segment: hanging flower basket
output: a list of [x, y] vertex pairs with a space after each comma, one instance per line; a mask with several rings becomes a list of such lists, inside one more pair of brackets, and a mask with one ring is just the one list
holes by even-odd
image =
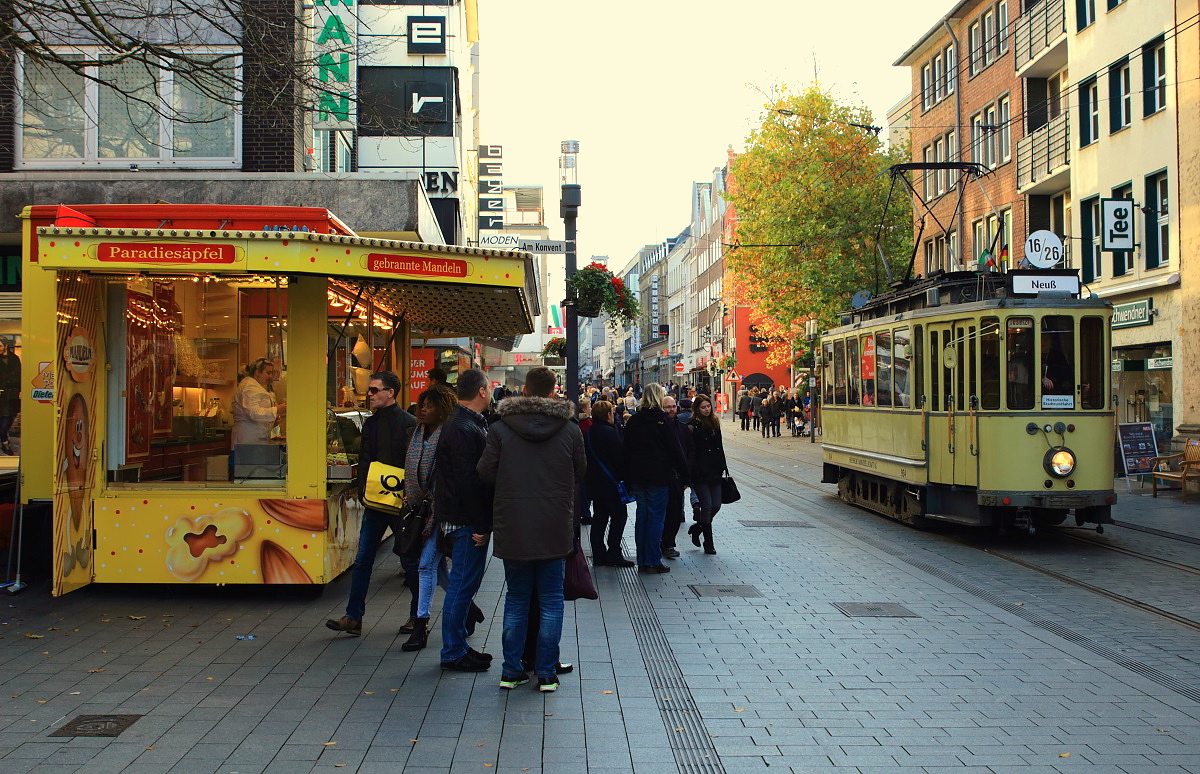
[[543, 358], [560, 358], [565, 356], [566, 343], [566, 339], [562, 337], [554, 337], [549, 340], [544, 347], [542, 354]]
[[577, 315], [587, 317], [596, 317], [603, 313], [608, 314], [610, 327], [614, 330], [619, 326], [630, 327], [640, 315], [641, 311], [640, 305], [626, 287], [621, 279], [613, 275], [604, 265], [594, 262], [583, 268], [576, 271], [567, 281], [567, 286], [570, 296], [574, 299]]

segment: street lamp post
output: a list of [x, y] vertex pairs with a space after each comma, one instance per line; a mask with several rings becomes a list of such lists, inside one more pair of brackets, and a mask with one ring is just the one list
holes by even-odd
[[[565, 262], [565, 277], [569, 281], [577, 269], [577, 221], [578, 209], [581, 204], [581, 189], [577, 182], [577, 157], [579, 146], [578, 141], [563, 141], [561, 145], [560, 166], [561, 191], [560, 214], [564, 221], [566, 247]], [[565, 383], [566, 393], [569, 400], [577, 400], [579, 389], [579, 373], [578, 319], [574, 296], [569, 296], [563, 305], [566, 346], [565, 351], [566, 364]]]

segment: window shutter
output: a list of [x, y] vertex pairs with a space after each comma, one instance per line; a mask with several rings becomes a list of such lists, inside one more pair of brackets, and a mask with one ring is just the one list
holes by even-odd
[[1142, 74], [1143, 88], [1142, 92], [1143, 102], [1143, 117], [1150, 116], [1155, 111], [1156, 95], [1155, 89], [1156, 83], [1155, 72], [1156, 66], [1154, 45], [1142, 47]]
[[1144, 182], [1144, 203], [1149, 212], [1144, 212], [1143, 239], [1146, 269], [1154, 269], [1159, 267], [1159, 258], [1160, 252], [1158, 222], [1158, 208], [1162, 205], [1158, 198], [1157, 182], [1155, 177], [1147, 177]]
[[1076, 0], [1076, 5], [1077, 11], [1076, 15], [1077, 21], [1077, 30], [1083, 30], [1087, 25], [1085, 22], [1087, 18], [1087, 6], [1088, 0]]
[[1120, 120], [1121, 104], [1121, 88], [1120, 67], [1109, 67], [1108, 73], [1110, 128], [1110, 134], [1118, 131], [1123, 127]]
[[1091, 202], [1086, 201], [1082, 203], [1081, 222], [1081, 251], [1082, 258], [1080, 262], [1081, 266], [1082, 282], [1087, 285], [1095, 280], [1093, 259], [1094, 251], [1093, 241], [1096, 225], [1092, 223], [1091, 210]]

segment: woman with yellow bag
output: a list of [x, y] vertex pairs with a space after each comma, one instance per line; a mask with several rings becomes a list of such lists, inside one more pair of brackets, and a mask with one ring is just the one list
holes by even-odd
[[[368, 474], [374, 462], [377, 475], [382, 464], [398, 470], [397, 487], [401, 484], [409, 442], [416, 425], [416, 419], [395, 402], [401, 388], [398, 377], [391, 371], [371, 373], [367, 393], [372, 414], [363, 424], [358, 470], [358, 484], [363, 495], [365, 508], [361, 524], [357, 555], [351, 571], [351, 586], [345, 617], [325, 622], [329, 629], [354, 635], [361, 635], [366, 596], [376, 553], [385, 532], [393, 522], [395, 515], [372, 507], [371, 500], [380, 493], [369, 492], [373, 487], [378, 488], [381, 482], [370, 479]], [[417, 593], [417, 573], [410, 572], [406, 574], [406, 585], [412, 590], [414, 613]]]

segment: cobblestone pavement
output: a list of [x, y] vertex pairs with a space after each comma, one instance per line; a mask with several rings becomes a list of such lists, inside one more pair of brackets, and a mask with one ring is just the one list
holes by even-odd
[[[498, 690], [499, 666], [481, 675], [441, 674], [437, 666], [438, 626], [424, 652], [401, 653], [398, 629], [409, 607], [390, 552], [380, 551], [363, 638], [338, 637], [323, 627], [325, 618], [340, 616], [349, 579], [344, 577], [316, 597], [285, 590], [97, 587], [52, 600], [40, 586], [2, 600], [0, 635], [0, 771], [173, 772], [484, 772], [999, 771], [1200, 772], [1200, 637], [1197, 631], [1021, 567], [940, 534], [922, 533], [841, 504], [819, 480], [819, 446], [788, 437], [771, 441], [727, 428], [730, 463], [744, 497], [717, 515], [717, 556], [687, 546], [670, 574], [647, 576], [604, 567], [594, 571], [601, 599], [567, 604], [562, 658], [578, 665], [556, 694]], [[1157, 499], [1122, 496], [1115, 518], [1180, 533], [1198, 522], [1200, 504], [1181, 505], [1177, 493]], [[118, 738], [50, 737], [52, 731], [80, 714], [141, 714]], [[492, 561], [478, 599], [491, 617], [476, 635], [476, 647], [499, 654], [503, 569]], [[894, 602], [913, 617], [848, 617], [835, 604]], [[1121, 583], [1138, 592], [1136, 568], [1120, 564]], [[745, 526], [742, 521], [787, 523], [782, 526]]]

